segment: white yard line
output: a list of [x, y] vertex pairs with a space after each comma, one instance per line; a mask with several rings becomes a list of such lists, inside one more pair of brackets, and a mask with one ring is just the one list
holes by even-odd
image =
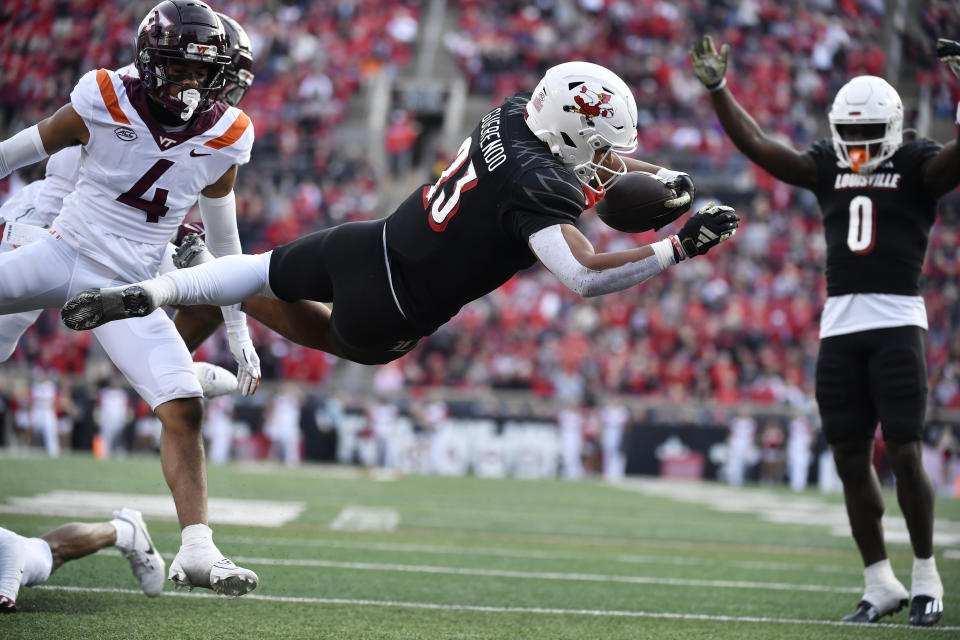
[[[307, 540], [290, 538], [258, 538], [247, 536], [217, 536], [217, 542], [225, 544], [237, 543], [261, 546], [270, 545], [304, 548], [324, 548], [435, 554], [462, 556], [481, 556], [531, 559], [594, 560], [595, 556], [586, 556], [582, 554], [490, 547], [462, 547], [438, 545], [391, 543], [372, 543], [341, 541]], [[628, 554], [612, 556], [601, 559], [636, 564], [691, 566], [727, 566], [737, 568], [782, 571], [793, 571], [831, 573], [846, 573], [856, 577], [862, 575], [862, 569], [832, 565], [819, 565], [799, 563], [752, 561], [717, 561], [695, 558], [664, 555], [660, 556]]]
[[234, 556], [235, 562], [262, 565], [328, 568], [342, 569], [475, 576], [540, 580], [579, 581], [704, 587], [715, 588], [731, 588], [857, 594], [862, 593], [862, 587], [830, 587], [813, 584], [720, 580], [688, 579], [642, 576], [630, 576], [602, 574], [516, 571], [509, 570], [464, 568], [429, 565], [412, 565], [389, 563], [344, 562], [307, 559], [280, 559]]
[[[506, 607], [357, 599], [319, 598], [247, 594], [242, 599], [272, 602], [283, 602], [305, 604], [321, 604], [355, 606], [399, 607], [418, 609], [513, 614], [575, 615], [599, 617], [621, 617], [690, 620], [718, 622], [812, 625], [839, 627], [864, 627], [872, 629], [908, 629], [913, 631], [948, 632], [960, 631], [960, 626], [919, 627], [901, 624], [854, 624], [830, 620], [779, 618], [744, 616], [728, 616], [663, 612], [546, 608]], [[142, 596], [140, 590], [47, 585], [35, 588], [47, 590], [93, 593], [115, 593]], [[214, 594], [169, 591], [159, 595], [169, 597], [204, 598], [217, 598]]]
[[[241, 564], [378, 571], [488, 577], [540, 580], [662, 585], [692, 587], [752, 589], [826, 593], [861, 594], [863, 587], [837, 587], [812, 584], [801, 584], [776, 582], [694, 579], [645, 576], [564, 572], [546, 572], [467, 568], [432, 565], [416, 565], [393, 563], [374, 563], [337, 561], [313, 559], [292, 559], [233, 556], [234, 561]], [[120, 556], [119, 551], [112, 549], [99, 551], [101, 555]], [[173, 554], [164, 554], [166, 558], [173, 559]]]

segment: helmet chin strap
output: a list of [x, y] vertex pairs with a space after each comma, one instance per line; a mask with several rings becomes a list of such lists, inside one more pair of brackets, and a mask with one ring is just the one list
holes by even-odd
[[186, 107], [180, 112], [180, 118], [185, 122], [189, 120], [193, 115], [200, 102], [200, 92], [195, 89], [188, 89], [180, 91], [179, 99]]

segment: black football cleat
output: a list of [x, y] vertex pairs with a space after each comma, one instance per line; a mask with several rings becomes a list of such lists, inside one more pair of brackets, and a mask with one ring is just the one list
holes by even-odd
[[880, 611], [877, 607], [868, 601], [862, 599], [858, 604], [855, 612], [842, 618], [842, 622], [861, 623], [875, 623], [885, 616], [890, 615], [899, 611], [907, 605], [907, 600], [903, 599], [898, 601], [896, 605], [884, 611]]
[[61, 311], [61, 319], [68, 328], [78, 331], [93, 329], [111, 321], [149, 315], [156, 307], [142, 287], [132, 285], [125, 287], [115, 287], [107, 289], [89, 289], [81, 292], [66, 302]]
[[918, 595], [913, 597], [910, 604], [909, 621], [911, 625], [926, 626], [931, 626], [937, 624], [942, 617], [943, 609], [943, 600], [924, 595]]

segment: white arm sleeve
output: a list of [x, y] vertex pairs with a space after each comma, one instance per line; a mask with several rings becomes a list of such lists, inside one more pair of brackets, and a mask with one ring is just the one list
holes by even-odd
[[[218, 198], [210, 198], [200, 194], [198, 202], [201, 216], [206, 230], [205, 241], [212, 254], [217, 257], [242, 253], [237, 224], [235, 195], [232, 190], [228, 195]], [[240, 304], [221, 307], [226, 327], [228, 331], [246, 330], [246, 316], [240, 309]]]
[[8, 139], [0, 142], [0, 179], [7, 177], [12, 171], [35, 163], [47, 157], [47, 153], [43, 145], [37, 126], [33, 125]]
[[654, 254], [646, 258], [602, 271], [591, 270], [583, 265], [575, 258], [562, 234], [561, 225], [557, 224], [543, 229], [529, 236], [530, 246], [536, 256], [563, 284], [576, 293], [585, 297], [592, 297], [626, 289], [645, 281], [674, 263], [673, 252], [669, 239], [652, 244]]
[[212, 254], [216, 257], [242, 253], [237, 224], [235, 195], [232, 190], [228, 195], [218, 198], [210, 198], [201, 194], [198, 201], [201, 217], [206, 230], [205, 241]]

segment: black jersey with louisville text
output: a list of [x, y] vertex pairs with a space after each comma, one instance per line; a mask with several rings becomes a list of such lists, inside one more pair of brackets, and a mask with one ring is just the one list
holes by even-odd
[[575, 224], [586, 205], [584, 190], [572, 170], [565, 167], [529, 129], [524, 120], [524, 110], [530, 94], [516, 94], [486, 115], [461, 145], [455, 157], [435, 184], [423, 186], [406, 199], [387, 220], [385, 234], [392, 282], [401, 308], [409, 321], [427, 335], [454, 316], [463, 305], [499, 287], [520, 270], [533, 266], [537, 260], [527, 245], [530, 234], [557, 223]]
[[886, 162], [870, 174], [860, 174], [838, 166], [838, 159], [830, 140], [820, 140], [808, 152], [817, 164], [818, 184], [815, 192], [823, 215], [827, 252], [826, 280], [829, 297], [857, 293], [877, 293], [919, 296], [919, 282], [930, 231], [936, 216], [936, 201], [923, 186], [923, 165], [940, 151], [941, 145], [930, 139], [923, 138], [906, 143]]

